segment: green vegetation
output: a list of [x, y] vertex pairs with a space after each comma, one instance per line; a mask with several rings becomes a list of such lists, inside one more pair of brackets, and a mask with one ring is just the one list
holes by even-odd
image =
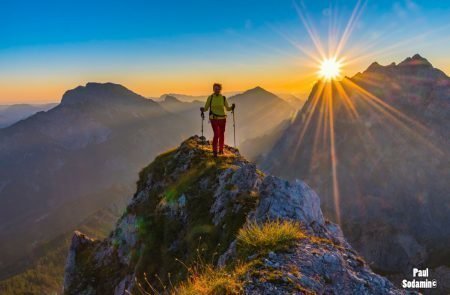
[[[178, 287], [172, 287], [170, 294], [192, 295], [197, 294], [224, 295], [243, 294], [244, 287], [250, 277], [261, 282], [269, 282], [277, 284], [290, 285], [293, 290], [299, 290], [308, 294], [313, 294], [309, 291], [296, 283], [287, 281], [280, 270], [274, 269], [264, 264], [261, 259], [270, 251], [279, 252], [287, 251], [298, 239], [308, 238], [297, 223], [290, 221], [268, 221], [263, 224], [252, 224], [239, 230], [236, 237], [238, 241], [238, 253], [255, 254], [258, 256], [249, 261], [243, 262], [240, 260], [233, 262], [224, 268], [215, 267], [211, 264], [206, 264], [201, 260], [192, 267], [186, 267], [187, 273], [187, 279], [179, 282]], [[150, 291], [146, 291], [142, 286], [139, 290], [141, 294], [160, 294], [157, 290], [150, 285], [149, 281], [145, 280], [149, 287]], [[294, 272], [299, 272], [296, 268]], [[245, 257], [243, 261], [248, 260]]]
[[[54, 294], [62, 294], [62, 288], [64, 269], [71, 238], [73, 232], [69, 232], [41, 246], [40, 252], [44, 253], [26, 271], [0, 282], [0, 294], [5, 295], [21, 295], [26, 294], [31, 295]], [[101, 238], [105, 237], [118, 217], [118, 213], [111, 209], [105, 209], [97, 212], [83, 222], [78, 228], [92, 237]]]
[[250, 255], [257, 254], [264, 255], [270, 252], [285, 251], [298, 240], [306, 237], [299, 224], [292, 221], [282, 221], [276, 220], [274, 221], [269, 221], [263, 224], [259, 224], [253, 223], [239, 230], [237, 238], [238, 252], [244, 257]]
[[[84, 278], [90, 278], [87, 280], [80, 280], [79, 289], [77, 290], [72, 290], [72, 294], [79, 294], [83, 290], [87, 290], [91, 289], [95, 290], [96, 294], [113, 294], [111, 293], [118, 282], [115, 278], [119, 277], [123, 277], [128, 274], [130, 270], [125, 267], [119, 260], [118, 254], [114, 252], [109, 255], [108, 267], [100, 266], [95, 263], [95, 255], [102, 244], [100, 241], [94, 241], [92, 244], [80, 245], [77, 249], [76, 262], [77, 270], [77, 274], [82, 276]], [[98, 284], [99, 281], [108, 283], [102, 284]]]
[[[254, 208], [258, 199], [258, 195], [250, 191], [244, 191], [240, 192], [236, 186], [231, 184], [226, 185], [226, 190], [236, 192], [236, 196], [226, 202], [225, 216], [220, 224], [215, 225], [209, 213], [214, 201], [214, 193], [217, 188], [219, 176], [229, 169], [236, 170], [235, 161], [244, 161], [235, 154], [228, 153], [224, 156], [216, 159], [212, 157], [212, 153], [209, 145], [197, 145], [196, 141], [186, 141], [179, 149], [170, 151], [157, 157], [154, 162], [142, 170], [137, 186], [139, 191], [144, 191], [148, 194], [144, 201], [128, 208], [128, 213], [136, 216], [139, 241], [139, 254], [134, 256], [139, 281], [145, 281], [144, 273], [151, 274], [150, 283], [160, 286], [160, 281], [166, 284], [172, 283], [176, 285], [189, 277], [189, 271], [178, 261], [182, 260], [187, 265], [194, 265], [198, 258], [212, 264], [216, 262], [219, 254], [223, 253], [235, 238], [238, 231], [244, 224], [248, 213]], [[150, 177], [153, 185], [147, 186]], [[214, 277], [219, 280], [220, 274]], [[178, 201], [183, 196], [183, 202]], [[178, 210], [181, 205], [183, 210]], [[231, 177], [224, 180], [229, 181]]]
[[157, 157], [155, 159], [152, 163], [140, 171], [139, 175], [139, 179], [137, 183], [137, 192], [141, 191], [145, 188], [148, 178], [150, 172], [152, 172], [158, 175], [163, 175], [167, 167], [163, 166], [173, 155], [176, 150], [174, 149], [173, 149], [161, 154]]
[[192, 185], [194, 185], [199, 178], [208, 172], [208, 168], [209, 169], [214, 165], [214, 161], [207, 161], [203, 163], [194, 167], [185, 173], [171, 185], [167, 188], [164, 194], [164, 200], [169, 203], [173, 203], [176, 202], [183, 192], [187, 191]]
[[32, 267], [20, 274], [10, 278], [4, 281], [0, 282], [0, 294], [7, 295], [31, 294], [36, 295], [47, 294], [61, 294], [65, 259], [67, 254], [69, 241], [67, 241], [67, 236], [58, 242], [53, 249], [35, 263]]
[[[196, 294], [242, 294], [244, 285], [248, 274], [262, 282], [269, 282], [286, 284], [282, 272], [264, 265], [258, 257], [248, 262], [244, 263], [239, 262], [232, 264], [225, 268], [215, 268], [210, 265], [190, 270], [189, 278], [180, 284], [171, 294], [191, 295]], [[307, 237], [296, 222], [289, 221], [268, 221], [261, 225], [254, 223], [249, 225], [239, 230], [237, 235], [238, 247], [238, 251], [242, 255], [258, 254], [259, 257], [266, 255], [271, 251], [277, 252], [286, 251], [298, 240]]]

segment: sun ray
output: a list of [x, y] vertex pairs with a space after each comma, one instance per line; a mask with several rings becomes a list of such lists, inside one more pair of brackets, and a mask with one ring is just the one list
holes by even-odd
[[338, 93], [339, 97], [341, 97], [344, 103], [344, 105], [352, 116], [350, 116], [354, 119], [359, 119], [359, 114], [355, 106], [351, 100], [350, 99], [347, 93], [343, 87], [341, 82], [339, 81], [334, 81], [334, 86], [335, 86]]
[[[403, 49], [420, 41], [420, 40], [428, 35], [437, 33], [444, 30], [449, 29], [450, 25], [448, 25], [436, 29], [427, 31], [417, 34], [410, 38], [404, 39], [392, 44], [384, 46], [383, 48], [376, 50], [370, 50], [379, 45], [381, 37], [365, 45], [361, 44], [357, 47], [348, 50], [347, 54], [354, 57], [348, 59], [348, 65], [353, 64], [363, 60], [373, 59], [374, 57], [378, 57], [388, 53], [391, 54], [395, 53]], [[446, 38], [443, 37], [438, 40], [441, 42]], [[434, 46], [435, 44], [430, 43], [426, 46]], [[359, 49], [363, 52], [354, 51]], [[447, 37], [448, 40], [450, 37]], [[384, 38], [387, 36], [383, 36]]]
[[277, 29], [272, 26], [270, 26], [272, 30], [278, 34], [282, 37], [295, 48], [301, 51], [302, 52], [312, 60], [316, 62], [316, 63], [320, 63], [321, 60], [322, 59], [310, 50], [307, 49], [303, 46], [281, 31]]
[[[302, 124], [300, 132], [298, 139], [294, 148], [293, 155], [295, 157], [297, 156], [298, 150], [302, 142], [304, 136], [307, 130], [315, 110], [320, 97], [323, 91], [323, 83], [319, 83], [317, 87], [319, 88], [316, 90], [312, 99], [311, 105], [308, 106], [305, 116], [307, 116], [303, 120], [304, 123]], [[305, 113], [299, 113], [299, 115], [303, 115]]]
[[350, 84], [350, 85], [366, 97], [371, 99], [373, 102], [382, 107], [381, 110], [385, 110], [384, 114], [394, 114], [393, 118], [400, 122], [406, 127], [409, 127], [405, 123], [398, 119], [396, 116], [413, 125], [417, 128], [424, 132], [428, 132], [429, 130], [427, 127], [409, 117], [394, 107], [385, 102], [367, 90], [355, 83], [349, 79], [347, 79], [344, 81]]
[[418, 140], [441, 155], [446, 154], [441, 149], [430, 142], [424, 135], [429, 133], [429, 128], [409, 117], [408, 116], [392, 106], [386, 103], [379, 98], [362, 87], [355, 83], [349, 79], [347, 79], [343, 82], [349, 83], [349, 85], [355, 89], [360, 93], [362, 98], [371, 105], [394, 124], [400, 128], [404, 131], [410, 134], [417, 140]]
[[[312, 154], [312, 163], [318, 162], [320, 160], [319, 145], [320, 143], [324, 144], [320, 140], [320, 138], [323, 132], [324, 117], [325, 111], [324, 113], [325, 107], [325, 103], [323, 99], [321, 99], [320, 108], [318, 112], [319, 112], [317, 120], [317, 126], [315, 132], [313, 141]], [[313, 167], [310, 165], [309, 169], [311, 173]]]
[[361, 0], [358, 0], [358, 1], [353, 10], [352, 14], [342, 35], [339, 42], [337, 47], [334, 53], [335, 57], [340, 56], [342, 51], [351, 35], [357, 22], [360, 18], [362, 14], [367, 3], [367, 1], [363, 1], [363, 5]]
[[323, 47], [322, 43], [318, 34], [308, 17], [301, 9], [296, 2], [294, 2], [294, 6], [296, 10], [298, 15], [303, 23], [303, 24], [316, 49], [322, 59], [325, 59], [326, 57]]
[[335, 147], [334, 119], [332, 87], [331, 83], [328, 83], [328, 96], [327, 100], [328, 106], [329, 123], [330, 145], [330, 152], [332, 171], [332, 178], [333, 196], [334, 206], [336, 217], [337, 223], [341, 225], [340, 208], [340, 196], [338, 183], [337, 166], [337, 159]]

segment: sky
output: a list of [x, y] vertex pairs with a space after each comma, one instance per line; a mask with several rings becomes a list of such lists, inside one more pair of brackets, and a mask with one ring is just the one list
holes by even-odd
[[344, 40], [337, 58], [343, 60], [342, 75], [352, 76], [376, 61], [382, 64], [398, 63], [407, 57], [419, 53], [448, 75], [450, 71], [450, 23], [450, 1], [400, 0], [396, 1], [378, 0], [352, 1], [234, 0], [150, 1], [125, 0], [93, 1], [44, 0], [38, 1], [2, 0], [0, 12], [0, 104], [58, 102], [66, 90], [91, 82], [112, 82], [119, 83], [144, 96], [157, 97], [165, 93], [179, 93], [197, 95], [210, 93], [212, 82], [221, 82], [226, 92], [240, 91], [259, 86], [274, 92], [307, 96], [314, 82], [318, 79], [317, 72], [321, 60], [335, 55], [340, 40]]

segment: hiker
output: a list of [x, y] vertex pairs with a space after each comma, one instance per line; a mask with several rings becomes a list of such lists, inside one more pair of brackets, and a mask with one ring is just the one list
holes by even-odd
[[221, 94], [222, 85], [216, 82], [213, 86], [214, 93], [208, 97], [204, 107], [200, 108], [202, 116], [204, 112], [209, 110], [209, 117], [214, 134], [212, 145], [214, 157], [217, 157], [217, 154], [223, 154], [224, 142], [224, 138], [226, 122], [226, 111], [234, 111], [235, 107], [234, 102], [231, 107], [228, 104], [226, 97]]

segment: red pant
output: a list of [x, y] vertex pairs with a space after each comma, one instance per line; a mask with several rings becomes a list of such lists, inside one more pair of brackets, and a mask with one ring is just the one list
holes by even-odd
[[217, 153], [217, 146], [219, 142], [219, 151], [223, 153], [224, 142], [224, 138], [226, 122], [226, 119], [210, 119], [211, 123], [214, 134], [213, 141], [213, 151]]

